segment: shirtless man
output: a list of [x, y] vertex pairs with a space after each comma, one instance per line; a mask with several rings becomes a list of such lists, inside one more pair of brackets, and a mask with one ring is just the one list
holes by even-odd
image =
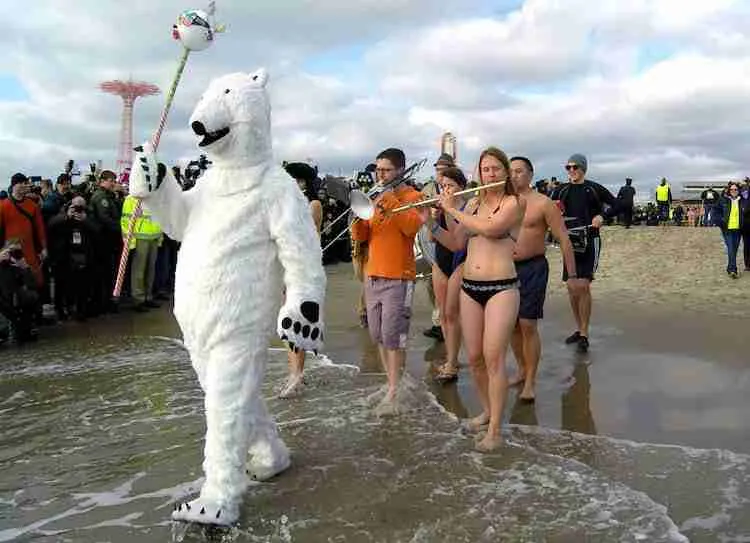
[[526, 210], [514, 254], [517, 274], [520, 282], [520, 304], [518, 318], [511, 341], [511, 346], [518, 365], [518, 372], [515, 378], [509, 382], [510, 386], [524, 384], [520, 397], [521, 402], [530, 403], [535, 401], [535, 381], [541, 353], [541, 343], [536, 321], [542, 318], [549, 272], [549, 267], [545, 254], [546, 248], [545, 239], [548, 228], [560, 244], [562, 257], [567, 269], [572, 270], [567, 282], [568, 291], [580, 290], [583, 286], [575, 273], [575, 260], [573, 250], [560, 210], [550, 198], [531, 189], [533, 174], [533, 164], [525, 157], [512, 157], [510, 175], [517, 192], [526, 202]]

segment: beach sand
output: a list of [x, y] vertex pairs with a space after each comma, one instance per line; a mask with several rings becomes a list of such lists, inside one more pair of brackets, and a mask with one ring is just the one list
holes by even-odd
[[[618, 305], [645, 306], [673, 312], [675, 317], [686, 311], [741, 317], [747, 316], [747, 289], [750, 279], [750, 272], [736, 280], [726, 274], [726, 253], [720, 230], [716, 228], [668, 227], [634, 227], [630, 229], [613, 226], [602, 229], [602, 252], [599, 269], [592, 287], [596, 301]], [[549, 298], [568, 297], [565, 286], [561, 281], [561, 259], [557, 248], [547, 252], [550, 263], [550, 278], [548, 292]], [[738, 269], [744, 270], [741, 247], [738, 256]]]

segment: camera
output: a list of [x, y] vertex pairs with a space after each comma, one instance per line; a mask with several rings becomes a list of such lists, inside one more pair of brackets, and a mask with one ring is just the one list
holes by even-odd
[[23, 251], [17, 248], [10, 251], [9, 252], [9, 256], [14, 260], [19, 260], [23, 258]]
[[77, 213], [81, 213], [85, 211], [85, 207], [84, 206], [76, 205], [75, 206], [71, 206], [71, 208], [72, 212]]

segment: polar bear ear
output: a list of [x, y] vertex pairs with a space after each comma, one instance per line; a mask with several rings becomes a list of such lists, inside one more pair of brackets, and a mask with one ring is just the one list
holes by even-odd
[[261, 87], [265, 87], [268, 80], [268, 74], [265, 68], [261, 68], [255, 72], [249, 74], [249, 77], [255, 86]]

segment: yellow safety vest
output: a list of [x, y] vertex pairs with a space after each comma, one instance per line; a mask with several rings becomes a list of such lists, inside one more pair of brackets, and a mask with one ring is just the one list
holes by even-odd
[[668, 184], [663, 185], [659, 185], [656, 190], [657, 202], [667, 202], [669, 198], [668, 196], [670, 188]]
[[730, 210], [727, 227], [728, 230], [739, 230], [740, 226], [739, 199], [730, 199]]
[[[132, 238], [129, 245], [130, 250], [135, 248], [136, 240], [157, 240], [161, 243], [162, 237], [162, 229], [158, 222], [154, 221], [150, 211], [144, 206], [142, 206], [138, 217], [135, 222]], [[130, 219], [134, 212], [137, 204], [137, 199], [130, 195], [126, 197], [123, 206], [121, 220], [121, 228], [124, 239], [127, 234]]]

